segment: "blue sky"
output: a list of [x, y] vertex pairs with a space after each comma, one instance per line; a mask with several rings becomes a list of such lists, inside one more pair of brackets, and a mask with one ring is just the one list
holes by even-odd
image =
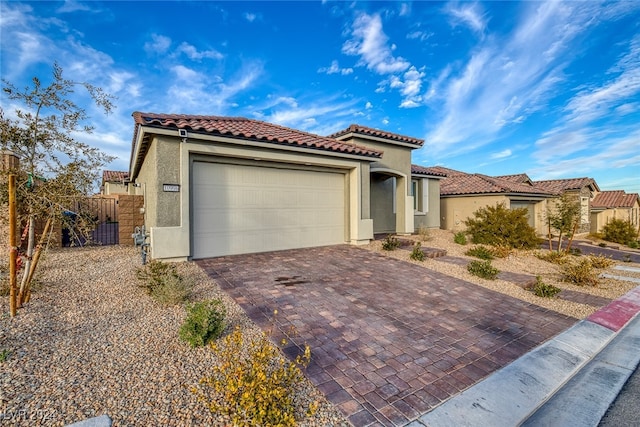
[[[640, 193], [640, 1], [497, 2], [265, 2], [146, 2], [75, 2], [1, 2], [1, 76], [18, 86], [26, 86], [34, 75], [48, 83], [54, 60], [62, 66], [66, 77], [98, 85], [117, 97], [115, 112], [108, 117], [93, 108], [79, 91], [77, 101], [86, 106], [96, 127], [94, 135], [77, 137], [119, 158], [107, 168], [127, 171], [133, 130], [132, 111], [237, 116], [258, 119], [327, 136], [354, 123], [425, 139], [424, 148], [414, 151], [413, 162], [425, 166], [440, 165], [472, 173], [497, 175], [527, 172], [533, 180], [592, 176], [603, 190], [621, 189]], [[17, 106], [3, 97], [1, 105], [7, 114]]]

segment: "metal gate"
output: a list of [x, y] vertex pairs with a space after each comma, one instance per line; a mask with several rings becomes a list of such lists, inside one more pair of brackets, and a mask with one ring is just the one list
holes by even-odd
[[74, 201], [68, 206], [63, 215], [62, 246], [84, 246], [89, 244], [100, 245], [115, 245], [119, 243], [119, 227], [117, 213], [117, 202], [115, 198], [92, 197]]

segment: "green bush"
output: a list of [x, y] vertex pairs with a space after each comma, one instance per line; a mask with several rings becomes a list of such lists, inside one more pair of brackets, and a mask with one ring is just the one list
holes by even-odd
[[383, 241], [382, 245], [382, 249], [388, 251], [392, 251], [396, 249], [400, 246], [400, 242], [398, 238], [390, 234], [389, 233]]
[[494, 255], [490, 249], [484, 246], [478, 245], [480, 246], [475, 246], [471, 248], [464, 253], [467, 255], [486, 260], [490, 260], [494, 259]]
[[618, 219], [613, 219], [603, 227], [602, 231], [604, 240], [621, 244], [627, 244], [638, 239], [638, 229], [629, 221]]
[[454, 242], [457, 244], [464, 245], [468, 244], [467, 243], [466, 233], [461, 231], [454, 234]]
[[[213, 375], [200, 379], [200, 388], [191, 389], [211, 411], [228, 416], [232, 425], [245, 426], [296, 426], [296, 416], [300, 411], [295, 410], [304, 404], [294, 401], [294, 389], [304, 378], [299, 367], [308, 365], [311, 357], [310, 348], [306, 345], [304, 354], [297, 357], [294, 362], [286, 362], [273, 345], [265, 338], [251, 339], [244, 335], [240, 329], [236, 330], [211, 346], [220, 362], [213, 365]], [[313, 414], [317, 408], [317, 402], [313, 402], [305, 408], [307, 416]]]
[[540, 276], [536, 276], [537, 282], [533, 288], [533, 292], [536, 296], [548, 298], [554, 298], [557, 294], [561, 292], [561, 289], [553, 285], [547, 284], [543, 282]]
[[633, 240], [627, 243], [627, 244], [630, 248], [637, 249], [640, 247], [640, 242], [637, 240]]
[[499, 270], [492, 265], [489, 260], [483, 261], [475, 260], [470, 262], [467, 268], [470, 273], [478, 277], [492, 280], [496, 278], [499, 272]]
[[162, 305], [175, 305], [184, 302], [189, 296], [191, 289], [191, 283], [178, 273], [176, 265], [153, 260], [137, 270], [137, 278], [142, 281], [137, 285], [142, 287], [149, 295]]
[[541, 241], [534, 228], [530, 226], [527, 217], [528, 213], [526, 209], [507, 209], [504, 203], [500, 203], [494, 206], [488, 206], [481, 208], [474, 212], [474, 218], [470, 218], [464, 221], [467, 227], [466, 233], [472, 235], [472, 242], [476, 244], [483, 244], [495, 246], [505, 245], [511, 248], [524, 249], [530, 249], [538, 247]]
[[203, 301], [187, 306], [187, 316], [179, 331], [179, 335], [181, 339], [189, 343], [192, 347], [196, 347], [205, 345], [221, 336], [224, 330], [225, 324], [224, 320], [226, 315], [226, 310], [221, 301], [216, 299], [216, 300]]
[[4, 349], [0, 351], [0, 363], [3, 363], [8, 360], [11, 354], [11, 353], [8, 349]]
[[410, 255], [410, 259], [418, 261], [424, 261], [425, 257], [425, 255], [421, 248], [421, 244], [420, 242], [416, 242]]
[[563, 280], [580, 286], [595, 286], [598, 282], [598, 277], [590, 259], [588, 258], [584, 258], [577, 262], [564, 263], [562, 271]]

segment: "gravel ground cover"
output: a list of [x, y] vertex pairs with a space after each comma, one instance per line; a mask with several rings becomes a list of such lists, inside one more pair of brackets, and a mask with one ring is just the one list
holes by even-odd
[[[0, 364], [0, 425], [32, 426], [37, 425], [60, 426], [108, 413], [115, 426], [177, 426], [200, 425], [222, 426], [228, 424], [224, 418], [211, 413], [190, 390], [216, 364], [216, 356], [209, 347], [192, 349], [178, 338], [178, 330], [187, 313], [182, 306], [161, 307], [138, 287], [135, 272], [140, 265], [139, 254], [134, 248], [113, 246], [56, 250], [49, 250], [42, 261], [38, 285], [30, 301], [13, 319], [8, 316], [8, 297], [0, 298], [2, 317], [0, 321], [0, 351], [9, 350], [8, 359]], [[240, 326], [247, 335], [263, 334], [246, 316], [239, 306], [232, 300], [193, 263], [181, 263], [178, 270], [195, 283], [191, 300], [219, 298], [224, 301], [230, 326]], [[346, 424], [343, 417], [308, 381], [295, 390], [299, 402], [319, 401], [319, 408], [313, 417], [305, 419], [300, 425], [317, 426]]]
[[[35, 425], [60, 426], [107, 413], [113, 420], [115, 426], [142, 425], [146, 426], [227, 425], [227, 419], [211, 413], [190, 390], [218, 361], [209, 347], [192, 349], [178, 338], [177, 332], [186, 315], [183, 306], [161, 307], [137, 286], [136, 269], [141, 265], [136, 248], [114, 246], [50, 250], [44, 255], [38, 275], [38, 283], [31, 300], [13, 319], [8, 317], [8, 297], [0, 297], [0, 352], [8, 351], [8, 358], [0, 364], [0, 425], [31, 426]], [[407, 250], [382, 251], [380, 241], [374, 241], [366, 248], [421, 265], [577, 318], [583, 318], [595, 311], [595, 307], [559, 299], [540, 298], [514, 284], [501, 280], [484, 280], [469, 274], [465, 267], [430, 259], [421, 262], [411, 261]], [[516, 252], [507, 258], [494, 260], [493, 264], [502, 271], [540, 275], [544, 282], [569, 290], [615, 299], [636, 286], [632, 282], [603, 278], [597, 287], [579, 287], [560, 281], [558, 266], [538, 259], [530, 252]], [[179, 271], [195, 283], [191, 301], [220, 298], [227, 308], [229, 327], [238, 326], [249, 336], [263, 334], [246, 316], [239, 306], [193, 263], [179, 263]], [[308, 381], [295, 390], [298, 402], [320, 402], [318, 412], [301, 422], [302, 426], [347, 425], [345, 419]], [[462, 246], [454, 243], [452, 232], [432, 229], [421, 246], [446, 249], [449, 255], [469, 258], [464, 253], [471, 245]], [[609, 273], [630, 277], [640, 277], [640, 273], [607, 269]], [[638, 263], [623, 263], [628, 266], [640, 267]], [[421, 240], [421, 236], [408, 236], [413, 240]]]
[[[433, 270], [474, 283], [479, 285], [561, 313], [579, 319], [585, 318], [600, 308], [559, 298], [545, 298], [539, 297], [515, 284], [504, 280], [490, 280], [479, 278], [470, 274], [464, 266], [440, 261], [436, 258], [416, 261], [410, 259], [410, 251], [402, 250], [386, 251], [382, 249], [382, 240], [376, 240], [363, 247], [392, 257], [421, 265]], [[611, 300], [619, 297], [638, 285], [632, 282], [607, 278], [601, 278], [597, 286], [579, 286], [561, 281], [560, 266], [541, 260], [533, 255], [537, 251], [515, 251], [506, 258], [497, 258], [492, 260], [492, 264], [501, 271], [540, 276], [543, 282], [568, 290], [593, 295]], [[475, 245], [471, 244], [461, 245], [455, 243], [453, 231], [431, 228], [425, 241], [421, 235], [404, 236], [400, 238], [420, 242], [423, 248], [437, 248], [446, 250], [448, 256], [467, 258], [470, 262], [476, 258], [465, 255], [466, 251]], [[640, 278], [640, 272], [623, 272], [612, 268], [600, 271], [615, 275]], [[640, 268], [640, 264], [619, 262], [616, 264]]]

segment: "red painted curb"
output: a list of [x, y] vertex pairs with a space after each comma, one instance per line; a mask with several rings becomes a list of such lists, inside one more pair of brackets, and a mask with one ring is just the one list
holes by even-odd
[[640, 312], [640, 286], [630, 291], [626, 294], [591, 315], [586, 319], [592, 322], [600, 325], [617, 332], [623, 327], [636, 315]]

